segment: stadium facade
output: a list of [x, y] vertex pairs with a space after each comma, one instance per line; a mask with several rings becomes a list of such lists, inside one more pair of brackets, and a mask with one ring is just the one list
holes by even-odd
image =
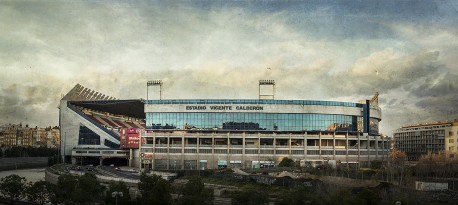
[[285, 157], [298, 161], [322, 162], [331, 161], [346, 164], [362, 164], [376, 159], [381, 160], [386, 159], [389, 149], [389, 139], [379, 134], [378, 125], [382, 118], [381, 110], [378, 106], [378, 94], [371, 99], [357, 103], [326, 101], [300, 100], [276, 100], [270, 99], [248, 100], [221, 99], [217, 100], [208, 99], [196, 100], [116, 100], [83, 88], [78, 85], [61, 100], [60, 109], [60, 120], [62, 136], [62, 155], [68, 162], [83, 163], [85, 159], [99, 160], [101, 164], [109, 164], [114, 159], [124, 158], [129, 165], [159, 170], [189, 169], [244, 168], [258, 168], [275, 166]]

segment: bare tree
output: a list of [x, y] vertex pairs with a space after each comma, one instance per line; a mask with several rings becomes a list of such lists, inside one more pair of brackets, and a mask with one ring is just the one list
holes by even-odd
[[394, 149], [390, 152], [389, 157], [388, 166], [390, 174], [391, 181], [394, 181], [394, 178], [397, 178], [397, 181], [399, 185], [401, 185], [403, 181], [403, 177], [405, 168], [405, 163], [407, 159], [407, 155], [402, 151], [395, 149]]

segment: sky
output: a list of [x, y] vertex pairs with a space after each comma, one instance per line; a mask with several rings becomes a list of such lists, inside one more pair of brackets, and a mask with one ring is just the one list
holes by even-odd
[[[58, 126], [58, 106], [60, 98], [77, 84], [119, 99], [146, 99], [146, 81], [159, 79], [163, 80], [162, 99], [258, 99], [258, 80], [273, 79], [276, 83], [276, 99], [294, 99], [357, 102], [362, 99], [370, 99], [376, 91], [380, 93], [379, 102], [382, 111], [381, 132], [388, 135], [401, 126], [422, 123], [458, 119], [458, 2], [453, 0], [397, 1], [351, 1], [347, 0], [331, 1], [105, 1], [0, 1], [0, 124], [21, 123], [36, 126]], [[158, 98], [158, 91], [153, 89], [149, 98]]]

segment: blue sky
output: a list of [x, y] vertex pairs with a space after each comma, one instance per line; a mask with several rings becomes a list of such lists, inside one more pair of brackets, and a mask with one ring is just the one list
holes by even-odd
[[61, 96], [70, 90], [77, 83], [100, 92], [122, 99], [146, 98], [146, 81], [154, 79], [164, 80], [163, 97], [167, 99], [228, 98], [257, 99], [257, 82], [261, 79], [274, 79], [277, 83], [277, 99], [299, 99], [330, 100], [356, 102], [361, 99], [368, 99], [376, 92], [380, 92], [380, 103], [384, 113], [380, 131], [388, 134], [401, 125], [458, 119], [458, 70], [457, 66], [458, 46], [458, 2], [444, 0], [440, 1], [216, 1], [131, 1], [0, 1], [0, 116], [0, 124], [21, 122], [41, 126], [58, 124], [58, 102]]

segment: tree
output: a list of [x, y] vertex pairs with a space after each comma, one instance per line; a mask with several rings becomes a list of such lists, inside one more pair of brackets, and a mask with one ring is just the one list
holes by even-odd
[[107, 205], [114, 205], [116, 204], [116, 200], [112, 195], [113, 192], [122, 192], [124, 196], [120, 197], [118, 195], [118, 204], [124, 204], [122, 205], [129, 204], [131, 200], [131, 199], [128, 188], [124, 182], [111, 182], [109, 185], [109, 187], [106, 193], [106, 197], [105, 202]]
[[0, 179], [0, 193], [5, 197], [13, 201], [13, 200], [17, 200], [21, 198], [24, 194], [24, 190], [26, 186], [26, 180], [25, 178], [15, 174], [13, 174]]
[[278, 197], [279, 201], [279, 202], [275, 204], [284, 205], [300, 205], [310, 203], [311, 201], [310, 193], [303, 187], [302, 186], [299, 186], [295, 187], [291, 188], [293, 189], [288, 190], [284, 193], [283, 193]]
[[38, 148], [32, 147], [27, 147], [16, 146], [5, 149], [4, 154], [5, 157], [25, 157], [29, 156], [36, 157], [49, 157], [53, 156], [57, 154], [57, 148], [53, 148], [39, 147]]
[[141, 204], [146, 205], [150, 204], [159, 205], [164, 205], [171, 204], [172, 202], [170, 186], [169, 182], [168, 182], [161, 177], [157, 175], [147, 175], [146, 173], [142, 173], [140, 177], [140, 182], [137, 184], [142, 196], [141, 199]]
[[372, 160], [370, 164], [370, 168], [374, 170], [377, 170], [382, 168], [382, 162], [379, 160]]
[[281, 162], [280, 162], [278, 166], [281, 167], [293, 167], [295, 166], [295, 162], [291, 159], [286, 157], [284, 157]]
[[78, 178], [78, 182], [77, 182], [75, 191], [72, 194], [72, 199], [73, 201], [78, 203], [79, 204], [93, 204], [102, 198], [102, 195], [105, 187], [104, 187], [97, 181], [97, 177], [93, 174], [89, 173], [87, 173]]
[[26, 195], [29, 201], [39, 204], [43, 204], [48, 201], [49, 201], [55, 197], [55, 185], [45, 181], [39, 181], [29, 185], [26, 190]]
[[[395, 149], [394, 149], [390, 152], [389, 157], [389, 165], [390, 171], [392, 175], [391, 176], [393, 179], [393, 174], [398, 175], [399, 175], [398, 179], [398, 183], [399, 185], [403, 182], [403, 178], [402, 177], [404, 174], [404, 166], [406, 159], [407, 161], [407, 156], [405, 153], [405, 152]], [[394, 170], [394, 171], [392, 170], [393, 168]]]
[[70, 204], [72, 203], [72, 199], [71, 197], [73, 192], [75, 191], [77, 182], [78, 182], [78, 177], [75, 176], [71, 174], [62, 174], [64, 175], [60, 175], [58, 179], [56, 191], [56, 195], [55, 199], [52, 200], [53, 204], [61, 203], [66, 204]]
[[179, 202], [184, 205], [195, 205], [206, 204], [208, 205], [213, 204], [213, 191], [204, 187], [204, 183], [202, 181], [200, 177], [196, 176], [192, 177], [191, 177], [184, 187], [182, 191], [183, 196], [181, 198]]
[[360, 192], [358, 194], [358, 198], [363, 200], [367, 203], [364, 204], [371, 205], [377, 205], [380, 200], [380, 199], [379, 195], [375, 192], [367, 188], [365, 188]]
[[[416, 167], [416, 172], [417, 172], [419, 176], [428, 178], [429, 177], [443, 177], [444, 173], [442, 172], [446, 172], [450, 170], [450, 166], [452, 161], [447, 160], [446, 157], [445, 152], [440, 152], [436, 153], [429, 151], [427, 154], [420, 156]], [[449, 177], [448, 175], [445, 176]]]
[[268, 197], [268, 193], [263, 190], [257, 190], [256, 188], [252, 187], [246, 187], [241, 191], [237, 192], [233, 194], [232, 203], [232, 204], [237, 205], [262, 205], [269, 202]]
[[341, 189], [337, 191], [330, 195], [329, 199], [329, 203], [325, 203], [327, 204], [334, 205], [347, 205], [360, 204], [364, 204], [362, 200], [352, 195], [350, 191], [346, 189]]

